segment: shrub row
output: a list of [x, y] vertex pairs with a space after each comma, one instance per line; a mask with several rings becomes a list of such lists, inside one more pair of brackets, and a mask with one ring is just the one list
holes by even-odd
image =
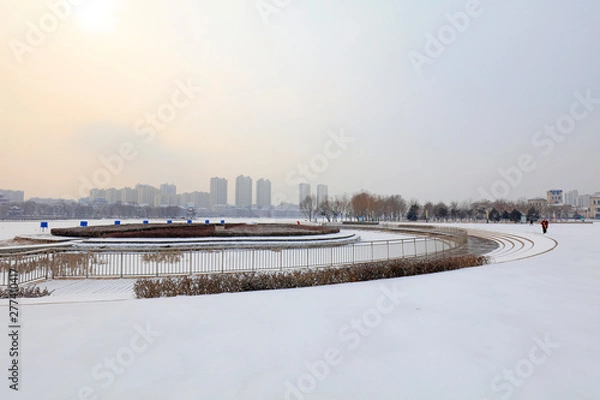
[[308, 269], [272, 272], [257, 272], [201, 275], [193, 276], [144, 279], [138, 279], [134, 285], [134, 292], [137, 298], [171, 297], [181, 295], [191, 296], [196, 295], [228, 293], [263, 290], [296, 288], [385, 279], [416, 275], [433, 273], [483, 265], [488, 263], [488, 257], [467, 255], [432, 259], [404, 260], [397, 260], [369, 263], [351, 266], [334, 267], [319, 269]]
[[[48, 296], [54, 291], [48, 291], [47, 287], [42, 290], [36, 286], [31, 286], [27, 287], [19, 287], [15, 297], [20, 298], [38, 298]], [[12, 298], [12, 294], [8, 288], [4, 289], [0, 288], [0, 298], [4, 299], [8, 298]]]

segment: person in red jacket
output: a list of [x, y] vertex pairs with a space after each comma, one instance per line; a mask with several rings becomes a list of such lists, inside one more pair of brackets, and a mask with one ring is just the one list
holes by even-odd
[[546, 234], [548, 229], [549, 221], [545, 219], [541, 222], [541, 223], [543, 234]]

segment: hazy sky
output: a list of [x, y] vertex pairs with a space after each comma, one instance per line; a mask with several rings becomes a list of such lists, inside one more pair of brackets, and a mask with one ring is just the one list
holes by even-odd
[[330, 194], [367, 190], [427, 201], [477, 199], [485, 192], [492, 196], [513, 198], [543, 195], [548, 188], [578, 189], [582, 192], [600, 191], [597, 165], [600, 146], [600, 4], [597, 0], [461, 1], [439, 0], [320, 1], [230, 0], [213, 1], [103, 0], [52, 0], [54, 15], [45, 0], [0, 0], [0, 130], [2, 134], [0, 188], [25, 190], [26, 197], [79, 197], [85, 180], [103, 186], [176, 183], [179, 191], [208, 190], [210, 176], [229, 178], [229, 201], [233, 200], [234, 178], [241, 174], [271, 179], [275, 198], [297, 201], [297, 184], [303, 175], [312, 185], [328, 183]]

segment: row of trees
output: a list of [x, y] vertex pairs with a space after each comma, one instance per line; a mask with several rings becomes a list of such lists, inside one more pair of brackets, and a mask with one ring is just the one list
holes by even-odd
[[[329, 222], [349, 220], [362, 221], [398, 221], [403, 220], [416, 221], [420, 220], [439, 221], [465, 221], [482, 220], [499, 221], [504, 220], [518, 222], [524, 214], [528, 220], [537, 220], [541, 217], [562, 219], [579, 217], [571, 205], [550, 206], [537, 209], [529, 207], [526, 201], [522, 200], [514, 202], [502, 200], [497, 201], [463, 202], [452, 202], [448, 204], [442, 202], [421, 204], [415, 199], [408, 201], [399, 194], [384, 196], [363, 191], [350, 196], [346, 195], [336, 196], [323, 201], [318, 204], [315, 196], [309, 196], [300, 203], [300, 212], [309, 220], [316, 220], [320, 218]], [[118, 203], [106, 205], [92, 205], [71, 201], [64, 201], [53, 203], [39, 203], [32, 201], [21, 203], [0, 203], [0, 219], [37, 219], [41, 218], [56, 219], [141, 218], [168, 218], [191, 217], [190, 210], [175, 206], [165, 207], [152, 207]]]
[[520, 222], [523, 215], [528, 219], [536, 221], [542, 217], [562, 219], [578, 217], [571, 206], [545, 207], [541, 209], [531, 208], [525, 200], [513, 201], [506, 200], [471, 202], [465, 201], [460, 203], [455, 201], [448, 204], [441, 202], [436, 203], [428, 202], [422, 205], [416, 200], [406, 201], [400, 194], [384, 196], [363, 191], [350, 196], [336, 196], [318, 203], [315, 196], [309, 196], [300, 203], [300, 212], [309, 220], [315, 220], [320, 217], [329, 222], [333, 222], [341, 220], [351, 220], [368, 222], [373, 221], [398, 221], [402, 220], [417, 221], [421, 220], [432, 221], [466, 221], [487, 220], [497, 222], [502, 220]]

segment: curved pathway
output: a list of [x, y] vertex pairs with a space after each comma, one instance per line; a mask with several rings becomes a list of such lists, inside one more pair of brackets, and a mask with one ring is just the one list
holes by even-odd
[[499, 247], [486, 255], [490, 257], [494, 263], [500, 263], [520, 260], [541, 255], [553, 250], [558, 246], [558, 242], [550, 237], [539, 234], [527, 233], [514, 234], [480, 229], [468, 229], [469, 235], [475, 236], [495, 242]]

